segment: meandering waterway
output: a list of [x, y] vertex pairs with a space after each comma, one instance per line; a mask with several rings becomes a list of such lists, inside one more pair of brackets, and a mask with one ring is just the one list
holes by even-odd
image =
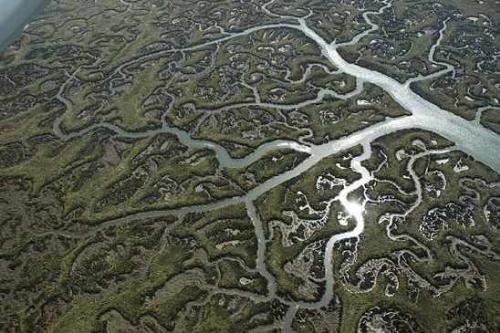
[[[500, 159], [498, 155], [500, 144], [500, 136], [476, 122], [470, 122], [426, 100], [411, 90], [409, 83], [401, 83], [382, 73], [349, 63], [342, 58], [335, 43], [328, 43], [307, 25], [305, 19], [297, 18], [297, 24], [284, 23], [256, 26], [241, 32], [199, 45], [189, 46], [179, 50], [167, 50], [131, 60], [117, 68], [122, 68], [138, 61], [152, 59], [168, 53], [186, 50], [193, 50], [266, 29], [291, 29], [298, 30], [318, 45], [327, 59], [341, 72], [354, 76], [360, 82], [366, 82], [379, 86], [412, 115], [394, 119], [390, 118], [344, 137], [321, 145], [303, 144], [286, 140], [277, 140], [265, 143], [244, 158], [237, 159], [230, 156], [224, 147], [210, 141], [193, 139], [189, 133], [180, 129], [170, 127], [165, 124], [162, 128], [140, 132], [128, 132], [114, 125], [106, 123], [97, 124], [78, 132], [63, 134], [59, 127], [61, 121], [55, 121], [54, 132], [62, 138], [67, 139], [83, 135], [99, 127], [104, 127], [124, 137], [147, 137], [163, 133], [170, 133], [176, 135], [181, 143], [193, 149], [208, 148], [214, 152], [221, 166], [232, 168], [243, 168], [258, 160], [271, 151], [286, 148], [309, 154], [308, 158], [292, 169], [284, 172], [261, 183], [244, 195], [226, 199], [204, 205], [184, 207], [177, 209], [142, 212], [118, 219], [105, 222], [103, 226], [123, 223], [131, 220], [171, 215], [182, 215], [189, 212], [200, 212], [229, 206], [240, 203], [245, 203], [254, 225], [259, 246], [257, 257], [258, 270], [268, 281], [270, 296], [276, 297], [276, 283], [265, 267], [265, 245], [264, 230], [253, 202], [265, 193], [288, 180], [299, 176], [314, 166], [325, 157], [347, 150], [361, 144], [365, 152], [352, 160], [351, 169], [360, 174], [361, 178], [344, 189], [337, 199], [355, 224], [350, 231], [332, 236], [328, 241], [325, 248], [324, 263], [326, 286], [324, 294], [318, 302], [284, 302], [289, 305], [289, 310], [284, 318], [283, 327], [286, 331], [291, 331], [294, 314], [301, 308], [317, 309], [326, 306], [333, 298], [333, 275], [332, 258], [334, 245], [342, 240], [359, 237], [364, 229], [363, 202], [351, 202], [347, 200], [348, 195], [370, 181], [370, 173], [360, 165], [362, 161], [370, 158], [371, 154], [370, 144], [379, 138], [398, 131], [408, 129], [419, 129], [433, 132], [453, 142], [457, 148], [500, 173]], [[286, 106], [257, 102], [252, 105], [282, 109], [298, 109], [308, 104]], [[70, 109], [72, 105], [62, 95], [64, 89], [60, 89], [59, 99]], [[314, 103], [320, 102], [325, 95], [333, 93], [329, 91], [321, 91]], [[379, 28], [372, 22], [370, 32]], [[355, 94], [359, 93], [362, 85], [358, 85]], [[353, 96], [352, 92], [343, 97]], [[452, 65], [446, 70], [453, 70]], [[337, 98], [344, 98], [338, 94]]]
[[[232, 158], [222, 146], [210, 141], [193, 139], [188, 132], [165, 125], [157, 129], [140, 132], [128, 132], [110, 123], [100, 123], [75, 133], [63, 133], [60, 128], [61, 117], [54, 124], [54, 133], [65, 140], [83, 135], [97, 128], [106, 128], [123, 137], [146, 137], [164, 133], [170, 133], [176, 135], [181, 143], [193, 149], [207, 148], [213, 150], [221, 166], [232, 168], [243, 168], [258, 160], [271, 151], [286, 148], [311, 155], [295, 167], [261, 183], [244, 195], [204, 205], [184, 207], [171, 210], [161, 210], [142, 212], [102, 223], [101, 227], [123, 223], [131, 220], [170, 215], [181, 215], [191, 212], [200, 212], [225, 207], [239, 203], [244, 203], [255, 228], [259, 246], [257, 256], [257, 268], [267, 281], [270, 294], [276, 296], [276, 282], [265, 266], [265, 235], [254, 201], [263, 194], [292, 178], [299, 176], [314, 166], [325, 157], [347, 150], [358, 145], [363, 145], [363, 154], [351, 160], [351, 169], [362, 177], [344, 188], [337, 199], [355, 224], [350, 231], [332, 236], [328, 241], [325, 249], [324, 262], [326, 284], [325, 293], [318, 302], [287, 302], [290, 306], [283, 323], [285, 330], [290, 331], [295, 313], [301, 308], [319, 308], [328, 304], [333, 298], [333, 285], [332, 256], [333, 248], [336, 243], [345, 239], [358, 237], [364, 231], [363, 202], [352, 202], [347, 199], [349, 195], [370, 181], [370, 173], [360, 164], [371, 156], [371, 144], [374, 140], [394, 132], [407, 129], [419, 129], [433, 132], [451, 141], [459, 149], [500, 173], [500, 136], [476, 122], [468, 121], [428, 101], [412, 91], [409, 84], [401, 83], [385, 74], [350, 63], [344, 60], [338, 51], [339, 45], [327, 42], [308, 26], [305, 19], [282, 16], [287, 21], [296, 20], [296, 24], [288, 23], [280, 23], [253, 27], [242, 32], [234, 33], [217, 40], [176, 50], [166, 50], [131, 60], [119, 66], [115, 72], [133, 63], [184, 50], [194, 50], [266, 29], [292, 29], [300, 32], [316, 43], [326, 57], [339, 71], [355, 77], [361, 82], [368, 82], [381, 88], [412, 115], [386, 120], [341, 138], [321, 145], [303, 144], [286, 140], [278, 140], [265, 143], [248, 156], [238, 159]], [[14, 33], [17, 26], [39, 8], [40, 1], [0, 0], [0, 7], [4, 4], [7, 10], [0, 14], [0, 47]], [[379, 28], [369, 20], [366, 12], [364, 18], [369, 21], [371, 28], [355, 37], [352, 43], [348, 42], [342, 45], [353, 44], [369, 33]], [[61, 86], [57, 98], [66, 105], [67, 112], [71, 110], [71, 102], [63, 97], [65, 86]], [[266, 107], [274, 107], [274, 105], [257, 101], [252, 105]], [[436, 46], [433, 46], [428, 59], [432, 58]], [[391, 4], [387, 4], [382, 9], [371, 14], [380, 13]], [[264, 4], [262, 8], [264, 12], [271, 14]], [[446, 71], [453, 70], [452, 65], [447, 65]], [[320, 95], [314, 102], [319, 102], [324, 96]], [[321, 91], [322, 94], [332, 94], [332, 91]], [[6, 15], [14, 12], [13, 16], [7, 19]], [[290, 109], [301, 108], [299, 106], [290, 106]], [[445, 21], [439, 41], [446, 26]], [[1, 31], [6, 24], [11, 26]], [[73, 73], [69, 80], [75, 78]]]

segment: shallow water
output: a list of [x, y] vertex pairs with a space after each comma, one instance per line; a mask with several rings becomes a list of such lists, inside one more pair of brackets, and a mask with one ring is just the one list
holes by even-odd
[[[363, 203], [349, 201], [347, 196], [371, 180], [369, 172], [362, 166], [361, 162], [370, 158], [371, 154], [370, 144], [379, 138], [397, 131], [407, 129], [419, 129], [434, 132], [455, 143], [457, 147], [500, 173], [500, 159], [497, 154], [500, 144], [500, 136], [474, 122], [468, 121], [431, 103], [412, 91], [408, 85], [399, 82], [384, 74], [346, 62], [338, 52], [336, 45], [329, 44], [314, 31], [308, 27], [304, 20], [300, 19], [297, 24], [277, 24], [257, 26], [221, 39], [194, 46], [187, 46], [184, 50], [193, 50], [265, 29], [286, 28], [298, 30], [317, 44], [329, 61], [344, 73], [351, 75], [364, 82], [368, 82], [380, 87], [405, 109], [410, 112], [411, 116], [389, 119], [333, 141], [320, 145], [304, 145], [285, 140], [276, 140], [263, 144], [252, 153], [241, 159], [232, 158], [223, 147], [214, 142], [194, 139], [188, 132], [167, 126], [143, 132], [128, 132], [114, 125], [105, 123], [93, 125], [81, 131], [68, 134], [62, 133], [59, 127], [62, 118], [57, 119], [54, 125], [54, 133], [65, 140], [84, 135], [97, 128], [107, 128], [120, 136], [133, 138], [148, 137], [161, 133], [175, 134], [181, 143], [193, 149], [210, 149], [214, 152], [221, 166], [231, 168], [243, 168], [260, 159], [267, 153], [280, 149], [287, 148], [311, 155], [295, 167], [263, 182], [242, 196], [224, 199], [216, 202], [197, 206], [188, 206], [168, 211], [162, 210], [142, 212], [102, 223], [101, 227], [123, 223], [131, 219], [141, 219], [159, 217], [167, 215], [182, 215], [192, 212], [201, 212], [245, 203], [249, 217], [254, 225], [258, 242], [257, 261], [256, 265], [258, 272], [268, 280], [269, 298], [276, 298], [276, 283], [273, 276], [267, 270], [265, 262], [266, 241], [262, 224], [254, 201], [269, 190], [305, 172], [313, 167], [323, 158], [349, 149], [361, 144], [365, 152], [352, 160], [351, 169], [362, 177], [346, 187], [341, 193], [338, 200], [352, 218], [352, 229], [346, 232], [334, 235], [329, 240], [325, 249], [324, 262], [326, 286], [324, 294], [318, 302], [285, 302], [290, 306], [283, 321], [284, 331], [291, 331], [294, 316], [299, 308], [317, 309], [328, 305], [333, 298], [333, 270], [332, 261], [334, 245], [342, 240], [359, 237], [364, 228]], [[41, 0], [0, 0], [0, 50], [21, 31], [26, 22], [40, 9], [43, 3]], [[63, 97], [64, 84], [56, 97], [71, 111], [71, 103]], [[117, 71], [137, 60], [132, 60], [117, 67]], [[154, 56], [170, 53], [172, 49], [158, 52]], [[236, 294], [244, 295], [243, 291], [232, 291]], [[263, 107], [275, 107], [258, 102]], [[145, 60], [153, 56], [147, 55], [140, 59]], [[379, 28], [374, 24], [369, 31]], [[359, 40], [366, 32], [353, 39]], [[358, 86], [356, 93], [363, 87]], [[301, 107], [296, 105], [290, 109]]]

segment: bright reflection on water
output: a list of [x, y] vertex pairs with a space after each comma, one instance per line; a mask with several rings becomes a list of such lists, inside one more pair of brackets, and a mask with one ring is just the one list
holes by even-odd
[[362, 218], [365, 207], [359, 203], [355, 201], [348, 201], [344, 203], [344, 207], [347, 213], [358, 221], [360, 221]]

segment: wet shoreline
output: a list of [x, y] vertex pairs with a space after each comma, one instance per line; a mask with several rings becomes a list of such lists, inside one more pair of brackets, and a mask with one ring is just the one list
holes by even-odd
[[23, 32], [27, 24], [29, 24], [37, 15], [41, 13], [42, 9], [48, 4], [49, 0], [0, 0], [0, 10], [4, 14], [0, 13], [0, 53], [7, 49], [10, 45], [16, 41]]

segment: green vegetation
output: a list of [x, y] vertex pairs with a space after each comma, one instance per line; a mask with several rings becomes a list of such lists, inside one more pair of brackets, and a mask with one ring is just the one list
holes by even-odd
[[[266, 1], [106, 0], [97, 1], [52, 0], [40, 17], [28, 25], [21, 37], [0, 55], [0, 332], [95, 332], [219, 332], [280, 331], [289, 327], [298, 332], [430, 332], [473, 331], [496, 332], [500, 330], [500, 183], [498, 173], [460, 151], [462, 141], [454, 143], [419, 128], [434, 115], [412, 115], [395, 101], [413, 95], [348, 70], [305, 25], [329, 43], [340, 44], [369, 29], [359, 41], [337, 48], [346, 61], [404, 82], [427, 101], [472, 122], [446, 118], [455, 130], [449, 138], [483, 133], [488, 150], [496, 141], [481, 125], [499, 133], [498, 37], [496, 0], [448, 0], [334, 1], [284, 0]], [[381, 131], [399, 129], [404, 129], [372, 141]]]

